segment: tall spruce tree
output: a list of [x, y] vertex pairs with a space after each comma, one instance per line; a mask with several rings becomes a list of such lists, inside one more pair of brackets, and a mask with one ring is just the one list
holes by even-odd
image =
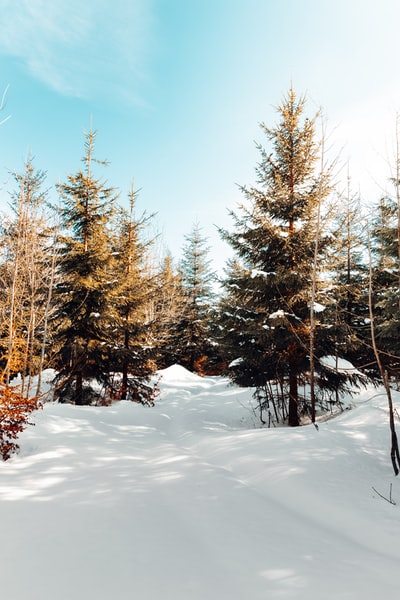
[[96, 133], [90, 130], [85, 140], [84, 168], [74, 175], [69, 175], [66, 183], [59, 184], [58, 188], [62, 203], [61, 214], [63, 228], [60, 269], [60, 281], [56, 288], [57, 310], [57, 324], [56, 341], [58, 345], [58, 370], [56, 394], [60, 401], [69, 401], [76, 404], [88, 404], [104, 396], [112, 386], [113, 357], [115, 340], [115, 325], [118, 320], [116, 297], [118, 290], [118, 278], [116, 274], [115, 256], [110, 228], [115, 209], [116, 194], [113, 189], [94, 177], [93, 170], [96, 163], [105, 165], [93, 157]]
[[182, 283], [182, 277], [180, 269], [175, 268], [172, 256], [168, 253], [163, 259], [155, 281], [156, 287], [152, 305], [153, 344], [155, 349], [157, 366], [161, 369], [168, 367], [179, 362], [181, 358], [181, 346], [179, 336], [176, 336], [177, 325], [180, 321], [185, 309], [185, 300]]
[[[223, 238], [229, 242], [236, 253], [236, 258], [229, 263], [220, 313], [228, 356], [233, 359], [229, 373], [235, 383], [256, 387], [255, 394], [262, 410], [266, 409], [273, 421], [286, 419], [290, 426], [299, 426], [301, 414], [310, 411], [309, 400], [300, 389], [309, 380], [310, 358], [310, 302], [319, 300], [318, 270], [322, 267], [328, 241], [319, 230], [318, 216], [320, 204], [330, 194], [329, 173], [320, 168], [320, 146], [315, 139], [316, 118], [305, 118], [305, 97], [297, 97], [291, 88], [278, 109], [280, 120], [275, 128], [260, 125], [273, 149], [269, 152], [259, 145], [261, 160], [256, 170], [258, 187], [241, 187], [248, 202], [241, 207], [241, 214], [232, 213], [235, 224], [235, 232], [221, 231]], [[315, 317], [313, 325], [315, 368], [318, 374], [318, 403], [345, 384], [345, 374], [334, 373], [327, 364], [319, 360], [329, 349], [330, 330], [313, 306]], [[312, 294], [313, 284], [316, 280], [316, 293]], [[316, 235], [320, 241], [316, 247]]]
[[201, 229], [198, 223], [195, 223], [190, 233], [185, 238], [186, 242], [183, 249], [183, 258], [181, 262], [181, 271], [183, 295], [182, 311], [178, 320], [175, 325], [174, 338], [175, 353], [177, 361], [191, 371], [202, 372], [208, 358], [212, 353], [212, 342], [210, 338], [210, 312], [213, 293], [211, 285], [216, 276], [212, 273], [208, 257], [209, 249], [207, 245], [207, 239], [202, 236]]
[[376, 346], [379, 351], [381, 364], [388, 377], [400, 378], [400, 231], [400, 118], [397, 114], [396, 123], [394, 157], [389, 166], [391, 171], [389, 192], [380, 199], [373, 224], [371, 246], [371, 259], [374, 263], [372, 282], [372, 292], [375, 326]]
[[118, 257], [116, 266], [119, 279], [117, 304], [119, 316], [115, 340], [114, 363], [115, 369], [121, 372], [121, 385], [114, 386], [118, 397], [146, 404], [153, 405], [157, 389], [148, 383], [155, 369], [154, 352], [151, 341], [151, 323], [148, 317], [147, 308], [154, 292], [153, 278], [146, 261], [151, 241], [145, 241], [141, 239], [141, 235], [151, 216], [143, 214], [141, 218], [135, 218], [135, 210], [136, 194], [132, 186], [129, 196], [129, 211], [122, 211], [119, 220], [118, 234], [114, 255]]
[[384, 197], [380, 199], [372, 226], [371, 253], [373, 264], [372, 291], [375, 325], [376, 342], [380, 352], [382, 365], [390, 377], [400, 378], [400, 317], [399, 294], [399, 283], [400, 271], [398, 249], [399, 232], [398, 223], [398, 210], [397, 203], [390, 197]]
[[350, 175], [347, 179], [347, 191], [336, 198], [336, 214], [334, 220], [332, 249], [328, 261], [328, 268], [332, 279], [328, 282], [329, 290], [327, 295], [330, 299], [329, 312], [330, 321], [337, 331], [337, 341], [335, 347], [335, 353], [340, 353], [359, 369], [368, 371], [369, 367], [374, 360], [371, 345], [369, 321], [368, 294], [368, 267], [366, 259], [367, 242], [365, 232], [365, 221], [362, 214], [359, 195], [352, 193]]

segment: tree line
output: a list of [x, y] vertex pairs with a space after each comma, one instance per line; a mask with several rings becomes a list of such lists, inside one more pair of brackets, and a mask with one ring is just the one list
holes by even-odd
[[56, 186], [59, 201], [54, 207], [50, 201], [45, 172], [36, 169], [29, 157], [22, 172], [14, 175], [14, 185], [0, 230], [0, 392], [4, 403], [15, 375], [21, 376], [20, 398], [40, 398], [42, 370], [55, 369], [55, 399], [76, 404], [106, 404], [122, 398], [152, 406], [157, 396], [156, 371], [177, 363], [201, 375], [227, 374], [236, 385], [253, 387], [261, 420], [271, 426], [284, 422], [296, 427], [306, 419], [315, 422], [318, 413], [341, 407], [344, 394], [384, 375], [397, 382], [400, 365], [400, 152], [395, 157], [395, 170], [391, 180], [393, 193], [378, 198], [372, 215], [363, 216], [362, 199], [352, 192], [350, 175], [343, 191], [334, 184], [334, 163], [329, 163], [325, 149], [323, 127], [318, 134], [319, 115], [306, 115], [306, 99], [291, 88], [277, 109], [277, 123], [271, 127], [261, 123], [267, 146], [260, 144], [255, 185], [242, 187], [243, 203], [231, 214], [233, 229], [220, 229], [221, 237], [234, 249], [219, 282], [212, 270], [207, 241], [198, 222], [186, 236], [182, 259], [176, 262], [170, 254], [156, 260], [154, 240], [147, 234], [153, 215], [137, 213], [137, 192], [132, 188], [123, 206], [116, 190], [96, 174], [107, 165], [95, 157], [96, 131], [86, 133], [81, 169]]

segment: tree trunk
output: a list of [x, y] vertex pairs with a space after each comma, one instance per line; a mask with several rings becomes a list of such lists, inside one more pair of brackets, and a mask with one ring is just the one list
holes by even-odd
[[52, 296], [57, 264], [57, 251], [53, 249], [57, 248], [57, 236], [54, 237], [50, 274], [48, 281], [46, 281], [47, 289], [47, 295], [43, 319], [43, 333], [41, 343], [40, 357], [38, 369], [38, 374], [36, 392], [36, 397], [41, 393], [42, 373], [45, 361], [45, 357], [48, 339], [48, 333], [50, 313], [51, 312]]
[[75, 381], [76, 385], [75, 394], [75, 404], [78, 405], [82, 405], [84, 404], [83, 397], [83, 378], [82, 371], [78, 370], [76, 374]]
[[372, 303], [372, 264], [370, 240], [368, 236], [369, 268], [369, 304], [370, 326], [371, 337], [372, 345], [378, 367], [386, 393], [388, 402], [389, 418], [389, 423], [391, 435], [391, 451], [390, 453], [393, 470], [396, 476], [400, 473], [400, 453], [394, 418], [394, 410], [390, 385], [386, 371], [380, 357], [380, 353], [376, 342], [375, 329], [375, 324]]
[[[121, 396], [121, 400], [127, 400], [128, 382], [128, 374], [129, 362], [128, 358], [124, 358], [122, 369], [122, 381]], [[130, 344], [130, 337], [128, 328], [128, 324], [127, 322], [127, 327], [125, 331], [124, 338], [124, 349], [128, 352]], [[128, 321], [128, 316], [126, 320]]]
[[289, 377], [289, 403], [288, 422], [289, 426], [295, 427], [300, 425], [299, 419], [298, 412], [298, 381], [297, 374], [292, 368]]

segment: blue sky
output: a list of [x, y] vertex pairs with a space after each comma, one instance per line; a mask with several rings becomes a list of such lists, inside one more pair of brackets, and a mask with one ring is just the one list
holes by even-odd
[[32, 152], [35, 166], [46, 171], [49, 187], [80, 169], [84, 138], [91, 121], [97, 133], [97, 158], [110, 160], [110, 165], [100, 174], [121, 191], [121, 202], [125, 202], [133, 177], [139, 190], [138, 209], [157, 213], [153, 226], [161, 233], [162, 245], [178, 258], [185, 238], [197, 220], [211, 247], [215, 268], [220, 270], [230, 251], [220, 239], [215, 226], [232, 227], [227, 210], [236, 208], [242, 198], [236, 184], [252, 184], [258, 155], [253, 141], [265, 142], [258, 123], [275, 124], [275, 108], [292, 82], [296, 91], [307, 94], [309, 116], [322, 107], [331, 133], [329, 140], [344, 162], [350, 159], [350, 171], [354, 184], [369, 202], [377, 197], [377, 183], [384, 187], [390, 174], [385, 159], [390, 154], [395, 134], [396, 113], [400, 110], [400, 45], [398, 41], [400, 2], [393, 0], [87, 0], [0, 0], [0, 91], [8, 88], [0, 133], [0, 207], [5, 207], [10, 184], [9, 171], [21, 171], [26, 157]]

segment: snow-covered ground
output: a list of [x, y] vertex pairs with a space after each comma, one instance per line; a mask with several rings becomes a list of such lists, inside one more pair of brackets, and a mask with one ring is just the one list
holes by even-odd
[[[29, 427], [20, 438], [21, 453], [0, 466], [0, 519], [2, 536], [0, 555], [0, 596], [9, 600], [251, 600], [297, 599], [306, 600], [373, 600], [398, 597], [400, 590], [400, 480], [393, 475], [389, 455], [390, 439], [385, 399], [375, 388], [363, 392], [356, 399], [357, 407], [321, 424], [318, 431], [311, 425], [296, 429], [260, 429], [249, 407], [250, 391], [229, 386], [226, 379], [215, 377], [200, 378], [176, 366], [162, 371], [161, 396], [153, 409], [122, 401], [108, 408], [77, 407], [50, 403], [34, 415], [35, 427]], [[375, 490], [388, 497], [391, 483], [394, 506], [379, 497]]]

